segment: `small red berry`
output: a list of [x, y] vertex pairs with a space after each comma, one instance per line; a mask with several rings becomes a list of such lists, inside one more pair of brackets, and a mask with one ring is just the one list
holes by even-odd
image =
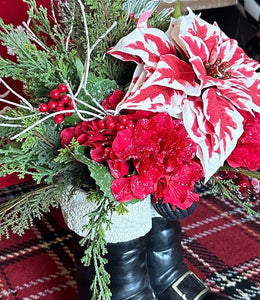
[[113, 130], [114, 129], [116, 125], [114, 121], [112, 120], [107, 120], [105, 124], [107, 129]]
[[45, 103], [41, 103], [39, 106], [39, 111], [42, 112], [47, 112], [49, 109], [48, 105]]
[[129, 121], [129, 122], [126, 127], [127, 128], [134, 128], [135, 125], [134, 125], [133, 121]]
[[69, 96], [67, 94], [63, 94], [65, 95], [62, 95], [60, 101], [64, 102], [62, 103], [67, 103], [71, 100]]
[[[71, 99], [67, 102], [69, 103], [66, 103], [68, 108], [74, 108], [74, 106], [72, 100]], [[75, 102], [74, 100], [76, 106], [77, 103], [76, 100]]]
[[60, 101], [57, 101], [57, 107], [63, 107], [64, 109], [65, 105], [64, 107], [64, 102]]
[[57, 112], [65, 110], [64, 106], [57, 106], [55, 110]]
[[125, 125], [127, 125], [129, 122], [129, 120], [127, 116], [123, 115], [122, 114], [119, 118], [119, 120], [120, 124]]
[[73, 112], [69, 112], [64, 114], [66, 115], [64, 116], [69, 117], [73, 115]]
[[62, 93], [66, 93], [68, 89], [66, 85], [66, 84], [63, 83], [58, 86], [58, 90]]
[[123, 124], [117, 123], [116, 126], [116, 130], [119, 131], [125, 129], [125, 126]]
[[60, 97], [60, 91], [57, 89], [53, 89], [52, 91], [51, 89], [50, 96], [51, 98], [55, 100], [59, 99]]
[[57, 101], [53, 100], [51, 100], [50, 102], [49, 100], [48, 106], [50, 110], [52, 110], [56, 109], [56, 108], [58, 105]]
[[98, 127], [101, 129], [104, 129], [105, 127], [105, 121], [104, 120], [100, 120], [98, 123]]
[[134, 19], [135, 17], [134, 13], [132, 12], [130, 13], [129, 14], [128, 18], [130, 19]]
[[54, 122], [57, 124], [61, 124], [64, 120], [64, 116], [62, 115], [56, 115], [54, 118]]

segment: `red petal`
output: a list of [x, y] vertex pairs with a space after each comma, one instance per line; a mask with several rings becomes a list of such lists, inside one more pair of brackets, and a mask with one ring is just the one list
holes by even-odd
[[61, 131], [60, 137], [61, 143], [63, 147], [69, 145], [69, 144], [71, 141], [74, 136], [75, 138], [75, 127], [68, 127], [70, 128], [66, 128]]
[[122, 178], [116, 179], [112, 182], [111, 186], [111, 190], [114, 196], [116, 201], [123, 202], [131, 201], [134, 197], [131, 190], [131, 181], [130, 177], [125, 177], [127, 178]]

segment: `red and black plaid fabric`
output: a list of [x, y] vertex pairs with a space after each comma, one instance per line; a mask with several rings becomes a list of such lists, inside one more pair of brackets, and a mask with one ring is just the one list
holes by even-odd
[[[230, 299], [253, 300], [260, 299], [260, 291], [259, 287], [260, 279], [260, 265], [259, 220], [248, 216], [235, 202], [218, 199], [212, 200], [202, 200], [193, 214], [182, 222], [183, 228], [182, 240], [185, 259], [190, 269], [196, 273], [214, 291], [221, 291], [228, 295]], [[36, 221], [34, 227], [21, 237], [13, 235], [9, 240], [3, 239], [0, 243], [0, 300], [30, 300], [34, 299], [47, 300], [76, 300], [75, 269], [73, 259], [71, 235], [67, 229], [58, 210], [54, 210], [51, 214], [47, 214], [42, 221]], [[5, 201], [19, 193], [27, 191], [34, 186], [25, 183], [0, 190], [0, 201]]]
[[215, 292], [222, 291], [232, 299], [237, 300], [260, 300], [260, 248], [259, 219], [248, 216], [243, 208], [242, 208], [235, 202], [218, 198], [216, 199], [202, 199], [198, 207], [192, 215], [182, 221], [182, 227], [183, 231], [182, 238], [184, 257], [190, 269], [196, 274]]

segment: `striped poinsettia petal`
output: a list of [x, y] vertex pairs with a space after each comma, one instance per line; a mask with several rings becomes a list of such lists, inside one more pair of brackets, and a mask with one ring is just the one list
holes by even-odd
[[168, 87], [156, 85], [151, 85], [146, 86], [148, 87], [140, 88], [133, 93], [128, 95], [123, 101], [119, 103], [116, 110], [119, 111], [124, 109], [141, 110], [156, 112], [167, 112], [172, 116], [176, 118], [180, 118], [182, 110], [182, 103], [186, 98], [186, 94], [180, 91], [176, 91], [173, 89]]
[[145, 85], [151, 84], [149, 85], [159, 85], [182, 91], [189, 95], [193, 95], [196, 96], [200, 95], [200, 86], [196, 83], [195, 78], [195, 74], [190, 64], [180, 59], [174, 55], [169, 54], [161, 57], [156, 67], [154, 72]]
[[140, 86], [142, 86], [145, 81], [146, 81], [150, 74], [149, 70], [147, 71], [144, 64], [138, 64], [134, 72], [132, 80], [130, 84], [127, 92], [121, 103], [125, 101], [129, 96], [129, 95], [134, 93]]
[[222, 97], [224, 97], [228, 100], [238, 109], [252, 112], [253, 111], [260, 112], [260, 95], [259, 82], [254, 82], [256, 83], [249, 88], [251, 89], [240, 89], [236, 88], [235, 90], [232, 88], [219, 88], [219, 89], [221, 93]]
[[221, 37], [220, 32], [221, 32], [218, 26], [207, 26], [209, 24], [194, 14], [191, 11], [188, 15], [174, 21], [172, 25], [178, 24], [178, 26], [173, 26], [168, 34], [174, 36], [179, 35], [178, 42], [179, 40], [179, 46], [184, 50], [188, 57], [198, 56], [204, 61], [211, 59], [211, 57], [216, 59], [216, 50], [215, 46], [218, 41]]
[[[258, 78], [250, 88], [250, 91], [253, 91], [249, 94], [252, 96], [252, 101], [254, 104], [255, 105], [259, 107], [260, 105], [260, 73], [258, 73], [259, 75], [259, 80]], [[259, 110], [254, 109], [257, 111]]]
[[156, 28], [137, 28], [126, 36], [121, 39], [117, 44], [117, 45], [107, 51], [107, 53], [111, 55], [124, 61], [133, 61], [139, 64], [143, 62], [148, 66], [154, 67], [158, 62], [161, 55], [168, 54], [176, 54], [176, 50], [174, 46], [170, 41], [166, 34], [162, 31]]
[[186, 129], [191, 137], [198, 146], [198, 150], [197, 154], [203, 166], [205, 174], [205, 180], [208, 180], [223, 164], [226, 159], [236, 146], [238, 138], [243, 134], [243, 118], [236, 108], [217, 93], [215, 89], [211, 88], [206, 90], [203, 94], [201, 98], [190, 99], [185, 101], [184, 105], [183, 114], [184, 124]]
[[190, 65], [173, 55], [169, 54], [161, 57], [160, 60], [155, 68], [150, 68], [143, 64], [138, 65], [136, 69], [130, 86], [124, 98], [117, 107], [117, 112], [123, 109], [133, 109], [150, 110], [156, 112], [168, 112], [174, 117], [179, 117], [181, 110], [182, 100], [187, 98], [185, 94], [198, 95], [200, 94], [200, 87], [195, 81], [195, 75]]

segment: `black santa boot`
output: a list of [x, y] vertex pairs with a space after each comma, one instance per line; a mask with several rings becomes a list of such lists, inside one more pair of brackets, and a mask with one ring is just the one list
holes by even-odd
[[169, 204], [158, 204], [155, 208], [163, 217], [157, 217], [153, 218], [152, 229], [147, 236], [147, 261], [150, 277], [150, 282], [155, 295], [158, 300], [222, 300], [229, 299], [224, 296], [212, 293], [195, 274], [188, 270], [187, 266], [183, 260], [180, 233], [181, 235], [181, 226], [179, 220], [191, 214], [195, 208], [195, 205], [188, 209], [188, 211], [177, 209], [173, 211]]
[[[155, 299], [150, 284], [146, 260], [146, 237], [141, 237], [130, 241], [117, 243], [108, 243], [107, 246], [108, 253], [105, 257], [109, 260], [105, 267], [106, 271], [110, 274], [110, 278], [111, 282], [109, 287], [112, 293], [112, 300], [150, 300]], [[90, 287], [95, 275], [95, 271], [93, 266], [84, 267], [80, 260], [84, 255], [84, 247], [79, 245], [80, 237], [73, 233], [74, 245], [74, 252], [76, 267], [76, 277], [78, 288], [78, 300], [91, 300], [92, 294]]]

